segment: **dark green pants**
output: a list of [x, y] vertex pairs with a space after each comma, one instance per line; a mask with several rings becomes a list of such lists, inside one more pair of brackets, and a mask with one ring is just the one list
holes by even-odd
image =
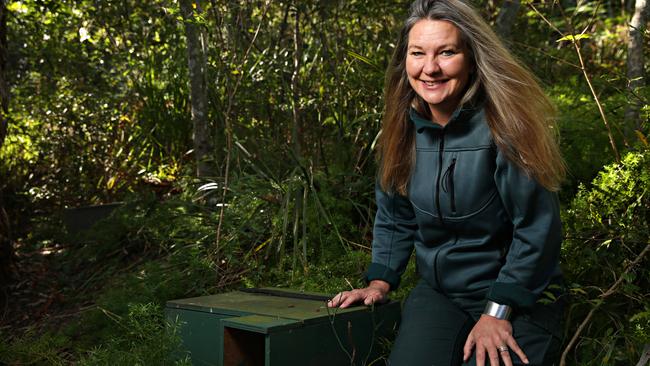
[[[404, 305], [401, 324], [395, 344], [389, 359], [388, 366], [446, 366], [475, 365], [475, 352], [467, 364], [462, 364], [463, 349], [467, 336], [482, 312], [485, 303], [484, 299], [470, 300], [450, 299], [431, 288], [426, 281], [421, 280], [411, 292]], [[554, 365], [559, 357], [561, 342], [561, 318], [563, 311], [561, 303], [547, 305], [538, 304], [528, 312], [514, 313], [511, 322], [515, 339], [529, 359], [529, 366], [541, 365], [546, 366]], [[510, 355], [514, 365], [525, 365], [511, 350]], [[488, 358], [485, 365], [489, 365]]]

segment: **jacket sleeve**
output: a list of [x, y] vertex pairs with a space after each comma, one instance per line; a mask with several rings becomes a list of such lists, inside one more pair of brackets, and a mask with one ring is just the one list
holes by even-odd
[[531, 307], [554, 278], [561, 276], [559, 268], [559, 258], [562, 237], [558, 198], [556, 194], [547, 190], [505, 157], [503, 153], [498, 152], [494, 179], [504, 207], [513, 224], [513, 238], [507, 253], [505, 262], [495, 282], [489, 290], [487, 298], [498, 303], [518, 307]]
[[385, 193], [377, 183], [375, 188], [377, 211], [374, 224], [372, 248], [372, 261], [365, 275], [366, 282], [378, 279], [388, 282], [392, 291], [399, 286], [400, 277], [405, 270], [414, 247], [414, 238], [417, 227], [416, 220], [412, 205], [408, 198], [395, 193]]

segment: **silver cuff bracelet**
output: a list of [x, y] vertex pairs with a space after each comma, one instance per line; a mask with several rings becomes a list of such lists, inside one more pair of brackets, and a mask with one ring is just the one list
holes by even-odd
[[511, 314], [512, 310], [510, 306], [506, 305], [499, 304], [488, 300], [483, 314], [487, 315], [503, 320], [508, 320]]

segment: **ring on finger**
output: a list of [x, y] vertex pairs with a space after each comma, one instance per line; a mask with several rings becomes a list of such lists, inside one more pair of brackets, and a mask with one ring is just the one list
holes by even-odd
[[497, 349], [500, 352], [508, 352], [509, 350], [509, 348], [505, 345], [500, 345], [502, 346], [498, 346]]

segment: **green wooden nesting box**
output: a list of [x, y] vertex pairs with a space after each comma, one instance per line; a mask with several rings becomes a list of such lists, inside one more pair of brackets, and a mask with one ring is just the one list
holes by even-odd
[[63, 220], [68, 233], [72, 234], [76, 234], [89, 229], [100, 220], [108, 218], [114, 210], [124, 205], [124, 202], [115, 202], [113, 203], [64, 209], [63, 216]]
[[[282, 289], [252, 289], [201, 297], [169, 301], [166, 306], [166, 315], [170, 321], [180, 323], [180, 335], [184, 348], [190, 353], [193, 365], [256, 366], [369, 365], [386, 351], [385, 346], [391, 343], [400, 320], [400, 304], [394, 301], [373, 307], [359, 306], [346, 309], [327, 309], [325, 300], [330, 297], [320, 294], [310, 294]], [[378, 362], [373, 365], [379, 365], [384, 363]]]

